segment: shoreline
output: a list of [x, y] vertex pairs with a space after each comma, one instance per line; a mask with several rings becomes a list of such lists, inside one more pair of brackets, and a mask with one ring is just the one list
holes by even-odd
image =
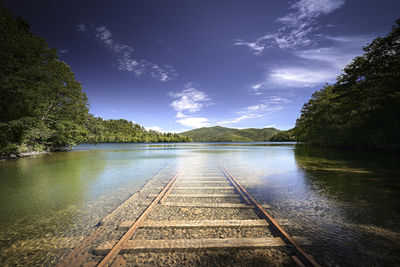
[[13, 153], [6, 155], [4, 155], [0, 156], [0, 161], [13, 160], [15, 160], [21, 158], [34, 156], [44, 154], [50, 154], [55, 151], [32, 151], [30, 152]]

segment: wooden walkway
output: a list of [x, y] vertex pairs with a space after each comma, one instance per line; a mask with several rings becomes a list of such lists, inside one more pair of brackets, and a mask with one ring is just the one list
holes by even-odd
[[[58, 266], [82, 265], [89, 266], [118, 266], [126, 264], [119, 255], [130, 253], [147, 252], [186, 251], [240, 249], [256, 249], [280, 247], [287, 247], [293, 263], [302, 266], [319, 266], [317, 262], [300, 248], [311, 243], [303, 237], [293, 237], [286, 233], [280, 225], [266, 211], [270, 206], [260, 204], [250, 196], [246, 190], [230, 172], [221, 165], [211, 167], [207, 164], [195, 164], [177, 171], [165, 186], [159, 189], [160, 193], [147, 195], [152, 201], [143, 204], [147, 206], [135, 221], [123, 221], [115, 226], [115, 231], [120, 231], [123, 235], [117, 240], [107, 240], [93, 247], [95, 239], [101, 235], [104, 230], [104, 226], [100, 227], [72, 251]], [[137, 239], [135, 234], [141, 229], [158, 229], [162, 230], [169, 229], [190, 229], [194, 231], [211, 228], [241, 228], [239, 227], [270, 229], [276, 236], [246, 238], [248, 237], [231, 238], [227, 237], [219, 238], [154, 239], [150, 237], [143, 239]], [[222, 215], [229, 210], [239, 210], [243, 209], [251, 211], [255, 214], [253, 218], [239, 219], [204, 219], [204, 211], [217, 211]], [[183, 210], [188, 209], [196, 211], [190, 219], [181, 220], [179, 216], [174, 219], [152, 219], [156, 209], [160, 211], [169, 209], [176, 210]], [[174, 212], [165, 211], [169, 218], [174, 216]], [[100, 258], [98, 262], [92, 260], [96, 257]]]

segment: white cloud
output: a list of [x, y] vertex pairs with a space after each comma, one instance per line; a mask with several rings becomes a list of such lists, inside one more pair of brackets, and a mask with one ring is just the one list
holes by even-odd
[[175, 69], [172, 65], [166, 64], [161, 67], [159, 65], [152, 63], [150, 63], [149, 66], [150, 66], [149, 71], [152, 77], [161, 81], [167, 81], [177, 76], [176, 70]]
[[171, 103], [171, 105], [177, 113], [176, 117], [185, 117], [184, 112], [192, 113], [192, 114], [197, 112], [201, 110], [205, 106], [210, 104], [210, 99], [206, 93], [202, 91], [196, 89], [190, 82], [189, 84], [185, 85], [185, 89], [180, 92], [174, 92], [168, 94], [172, 97], [177, 99]]
[[170, 92], [169, 96], [175, 99], [170, 105], [177, 113], [175, 117], [180, 119], [176, 121], [184, 126], [195, 128], [210, 126], [209, 119], [202, 117], [193, 117], [193, 113], [194, 115], [203, 109], [203, 107], [210, 105], [210, 99], [208, 95], [204, 92], [197, 89], [191, 82], [185, 85], [183, 90], [179, 92]]
[[150, 127], [146, 127], [144, 128], [148, 131], [151, 130], [163, 133], [166, 132], [166, 131], [161, 128], [157, 126], [148, 126]]
[[341, 7], [345, 4], [345, 0], [299, 0], [292, 3], [289, 7], [292, 11], [284, 16], [277, 19], [276, 21], [282, 25], [276, 33], [268, 33], [252, 42], [247, 42], [242, 40], [238, 40], [233, 44], [238, 45], [247, 46], [255, 55], [259, 55], [267, 48], [277, 46], [282, 49], [289, 48], [294, 48], [307, 46], [316, 43], [318, 36], [311, 34], [321, 28], [317, 24], [317, 18], [323, 15], [329, 14]]
[[226, 120], [217, 122], [218, 125], [235, 124], [245, 120], [259, 118], [263, 117], [273, 111], [279, 110], [283, 108], [283, 106], [274, 104], [270, 105], [264, 100], [263, 103], [256, 105], [249, 106], [245, 108], [238, 112], [237, 111], [238, 116], [235, 118], [230, 120]]
[[244, 114], [246, 115], [242, 115], [231, 120], [228, 120], [217, 122], [218, 125], [235, 124], [240, 122], [244, 120], [256, 118], [262, 117], [264, 115], [258, 114]]
[[333, 46], [293, 51], [293, 55], [297, 58], [291, 65], [272, 68], [269, 71], [266, 76], [265, 84], [270, 84], [274, 86], [305, 87], [335, 82], [337, 77], [343, 70], [346, 65], [350, 63], [353, 58], [361, 54], [362, 54], [362, 44], [366, 44], [372, 40], [373, 36], [343, 36], [331, 37], [329, 36], [324, 38], [334, 42]]
[[291, 101], [287, 98], [281, 96], [277, 96], [271, 95], [273, 96], [269, 96], [266, 100], [266, 102], [271, 103], [277, 104], [282, 103], [290, 103]]
[[235, 41], [234, 45], [241, 45], [246, 46], [256, 55], [261, 55], [261, 54], [265, 48], [264, 45], [262, 45], [257, 42], [246, 42], [240, 39], [239, 39]]
[[267, 125], [262, 128], [276, 128], [277, 126], [277, 124], [270, 124], [272, 125]]
[[96, 28], [96, 39], [102, 43], [108, 48], [117, 53], [120, 52], [127, 56], [134, 51], [133, 48], [125, 44], [121, 44], [117, 42], [112, 39], [112, 34], [105, 26], [101, 26]]
[[[161, 66], [161, 65], [148, 61], [144, 59], [138, 60], [133, 55], [134, 49], [130, 46], [126, 44], [122, 44], [114, 40], [111, 31], [105, 26], [95, 27], [95, 38], [101, 43], [108, 49], [112, 51], [117, 56], [118, 60], [118, 69], [122, 71], [126, 71], [134, 73], [138, 77], [143, 75], [148, 74], [153, 78], [163, 82], [170, 80], [176, 77], [177, 75], [175, 68], [173, 66], [166, 64]], [[83, 24], [79, 24], [76, 28], [78, 32], [86, 33], [89, 29]]]
[[261, 90], [263, 85], [261, 83], [257, 83], [257, 84], [252, 85], [248, 88], [250, 88], [250, 94], [253, 95], [259, 95], [263, 94], [259, 91]]
[[188, 116], [179, 111], [179, 113], [178, 111], [175, 117], [177, 118], [181, 118], [188, 117]]
[[298, 22], [306, 20], [306, 21], [312, 19], [316, 18], [322, 15], [326, 15], [331, 13], [345, 4], [345, 0], [302, 0], [294, 2], [290, 5], [290, 9], [295, 10], [292, 12], [283, 17], [282, 17], [277, 20], [291, 26], [295, 26]]
[[207, 118], [201, 117], [190, 117], [192, 118], [187, 118], [178, 120], [176, 121], [184, 126], [195, 128], [198, 128], [210, 126], [210, 124]]
[[329, 82], [333, 82], [338, 74], [337, 70], [333, 69], [320, 69], [316, 68], [294, 67], [280, 67], [271, 71], [269, 78], [269, 82], [279, 86], [300, 87], [306, 87], [313, 86], [317, 84], [323, 84]]

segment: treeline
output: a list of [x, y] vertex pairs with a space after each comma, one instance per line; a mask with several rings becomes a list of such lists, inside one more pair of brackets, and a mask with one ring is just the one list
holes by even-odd
[[271, 137], [269, 140], [269, 141], [276, 142], [295, 142], [297, 141], [297, 137], [295, 135], [294, 129], [289, 129], [291, 130], [281, 131], [280, 131], [272, 136]]
[[255, 129], [255, 128], [240, 129], [230, 128], [218, 126], [212, 127], [204, 127], [184, 132], [181, 134], [189, 137], [196, 142], [256, 142], [254, 141], [260, 142], [269, 141], [271, 136], [280, 131], [278, 129], [272, 128]]
[[344, 73], [338, 77], [336, 84], [326, 86], [313, 94], [311, 99], [304, 105], [301, 111], [301, 115], [297, 120], [294, 132], [296, 139], [312, 145], [352, 147], [368, 149], [400, 150], [400, 20], [396, 20], [396, 24], [387, 36], [377, 38], [370, 44], [364, 48], [364, 55], [357, 57], [344, 69]]
[[163, 133], [151, 130], [147, 130], [138, 124], [123, 119], [113, 120], [107, 120], [97, 117], [90, 116], [87, 122], [88, 135], [85, 142], [92, 143], [136, 143], [141, 142], [145, 143], [152, 142], [191, 142], [191, 138], [179, 134]]
[[108, 121], [93, 117], [89, 112], [88, 105], [88, 100], [79, 83], [67, 64], [59, 59], [56, 50], [49, 47], [45, 40], [36, 36], [29, 31], [29, 25], [20, 18], [14, 18], [10, 12], [0, 4], [0, 155], [22, 152], [52, 150], [86, 142], [170, 142], [191, 141], [188, 138], [174, 134], [164, 134], [151, 131], [147, 131], [140, 126], [124, 120], [112, 120]]

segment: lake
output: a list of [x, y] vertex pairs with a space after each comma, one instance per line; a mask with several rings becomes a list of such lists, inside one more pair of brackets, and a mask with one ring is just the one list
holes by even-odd
[[32, 251], [32, 247], [46, 246], [45, 242], [66, 239], [71, 237], [88, 235], [99, 221], [136, 192], [160, 170], [168, 164], [178, 167], [186, 165], [190, 168], [190, 161], [206, 160], [221, 163], [242, 182], [255, 199], [271, 206], [270, 212], [274, 217], [287, 220], [289, 225], [284, 227], [289, 234], [306, 236], [314, 245], [304, 249], [323, 265], [400, 265], [400, 158], [396, 155], [380, 153], [372, 154], [361, 152], [314, 148], [288, 143], [190, 143], [168, 144], [117, 144], [79, 145], [70, 151], [0, 162], [0, 264], [53, 264], [59, 252], [55, 249]]

